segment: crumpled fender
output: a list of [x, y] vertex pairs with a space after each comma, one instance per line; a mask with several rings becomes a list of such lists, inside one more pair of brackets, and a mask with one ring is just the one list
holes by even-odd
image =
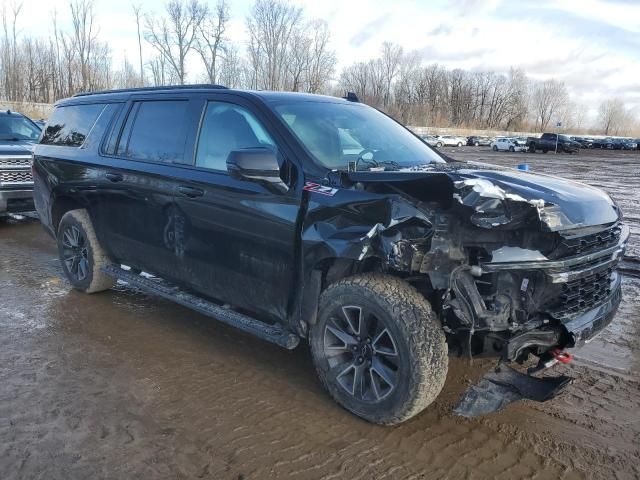
[[374, 256], [386, 263], [393, 249], [393, 243], [403, 237], [403, 232], [414, 238], [428, 237], [433, 223], [428, 215], [398, 195], [379, 195], [359, 192], [357, 201], [353, 195], [346, 195], [345, 203], [335, 202], [328, 203], [322, 199], [314, 199], [315, 193], [310, 199], [308, 209], [301, 236], [303, 257], [303, 268], [307, 273], [323, 260], [337, 258], [363, 261]]

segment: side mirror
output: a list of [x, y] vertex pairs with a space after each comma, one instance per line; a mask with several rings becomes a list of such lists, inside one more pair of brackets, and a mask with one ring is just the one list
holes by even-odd
[[251, 148], [249, 149], [235, 150], [230, 152], [226, 161], [228, 171], [231, 177], [238, 180], [250, 181], [264, 184], [277, 190], [283, 192], [288, 191], [289, 187], [282, 179], [281, 174], [281, 169], [276, 154], [271, 150], [267, 148]]

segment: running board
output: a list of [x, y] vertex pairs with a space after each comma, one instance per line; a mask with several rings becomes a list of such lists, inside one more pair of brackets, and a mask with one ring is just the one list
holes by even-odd
[[156, 277], [148, 277], [133, 273], [115, 265], [108, 265], [102, 268], [103, 272], [115, 278], [123, 281], [148, 293], [157, 295], [177, 303], [262, 339], [288, 349], [293, 349], [298, 345], [300, 340], [298, 336], [286, 330], [280, 325], [271, 325], [260, 321], [187, 292], [164, 280]]

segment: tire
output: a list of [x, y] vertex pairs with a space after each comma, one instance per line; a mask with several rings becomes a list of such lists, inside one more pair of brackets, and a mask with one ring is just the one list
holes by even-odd
[[321, 382], [336, 402], [349, 411], [370, 422], [386, 425], [398, 424], [416, 415], [433, 402], [443, 388], [448, 368], [448, 352], [444, 333], [439, 321], [425, 298], [407, 283], [393, 276], [380, 274], [362, 274], [340, 280], [326, 289], [320, 297], [318, 321], [311, 328], [309, 338], [313, 360]]
[[509, 149], [509, 151], [513, 153], [515, 152], [515, 148], [512, 146], [510, 146]]
[[100, 245], [88, 213], [85, 209], [77, 209], [66, 212], [58, 225], [57, 238], [58, 251], [63, 270], [72, 287], [87, 293], [94, 293], [109, 289], [117, 283], [115, 279], [101, 271], [101, 267], [111, 263], [106, 253]]
[[444, 145], [440, 142], [439, 142], [436, 144], [436, 148], [440, 148]]
[[542, 150], [543, 155], [544, 154], [548, 153], [548, 149], [544, 148]]
[[462, 142], [458, 142], [457, 145], [458, 148], [462, 147], [463, 143], [462, 145]]
[[492, 147], [493, 151], [497, 151], [496, 152], [498, 151], [498, 147], [495, 145]]
[[475, 142], [474, 145], [474, 146], [478, 147], [479, 146], [479, 142]]

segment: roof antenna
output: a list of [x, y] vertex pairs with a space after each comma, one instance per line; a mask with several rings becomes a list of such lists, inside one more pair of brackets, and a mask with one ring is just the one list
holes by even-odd
[[358, 103], [360, 102], [358, 96], [353, 92], [349, 92], [351, 91], [347, 92], [345, 97], [342, 97], [348, 101]]

